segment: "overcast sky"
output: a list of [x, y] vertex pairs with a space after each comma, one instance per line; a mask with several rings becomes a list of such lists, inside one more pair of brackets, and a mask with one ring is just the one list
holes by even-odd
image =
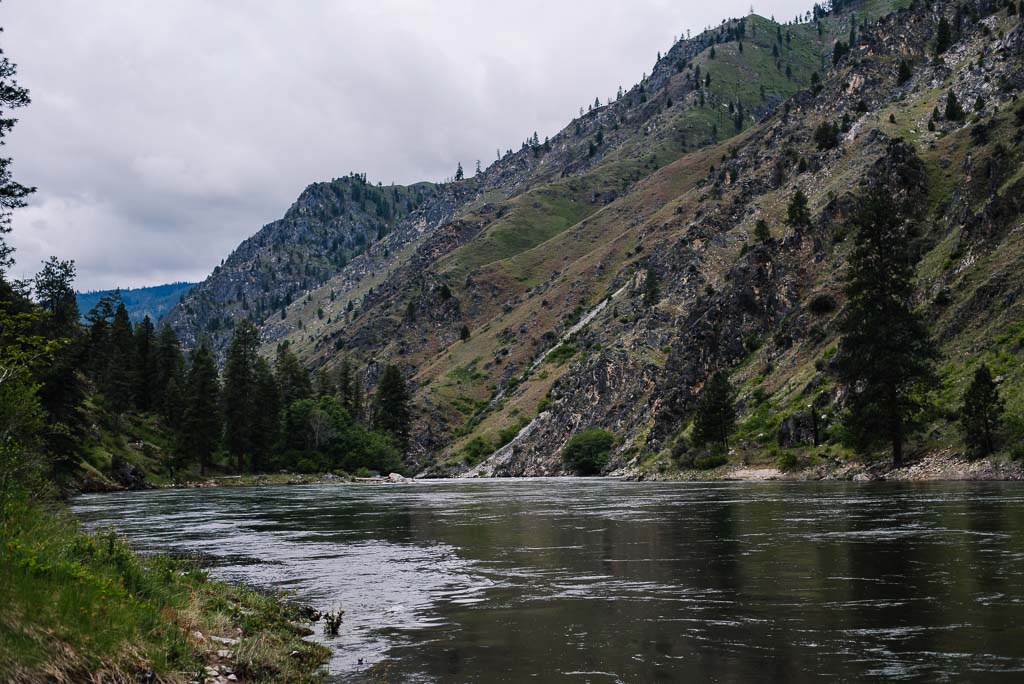
[[[498, 149], [515, 148], [536, 130], [542, 138], [561, 129], [581, 106], [636, 83], [677, 36], [749, 11], [750, 0], [694, 3], [677, 0], [521, 0], [499, 3], [486, 0], [301, 0], [160, 0], [5, 0], [0, 6], [3, 50], [19, 67], [19, 83], [30, 89], [33, 101], [7, 141], [17, 181], [39, 187], [29, 206], [14, 215], [15, 276], [29, 276], [49, 254], [77, 261], [80, 289], [131, 287], [202, 278], [243, 239], [282, 214], [307, 184], [358, 171], [386, 184], [445, 179], [460, 160], [469, 171], [480, 158], [486, 167]], [[810, 6], [810, 0], [773, 0], [772, 5], [754, 5], [760, 14], [789, 17]]]

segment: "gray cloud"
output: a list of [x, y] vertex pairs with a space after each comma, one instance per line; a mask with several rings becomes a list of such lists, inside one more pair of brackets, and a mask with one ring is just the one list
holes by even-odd
[[[581, 106], [635, 83], [679, 34], [748, 12], [750, 4], [733, 0], [698, 6], [667, 0], [489, 3], [466, 0], [376, 0], [370, 3], [318, 0], [300, 2], [176, 0], [160, 3], [107, 0], [7, 0], [0, 7], [5, 52], [19, 65], [19, 80], [34, 97], [8, 142], [17, 180], [40, 187], [29, 207], [15, 214], [16, 275], [30, 275], [49, 254], [76, 259], [82, 289], [143, 285], [203, 277], [242, 239], [281, 214], [307, 183], [359, 171], [385, 183], [444, 179], [460, 160], [469, 171], [478, 158], [487, 166], [498, 149], [515, 148], [534, 131], [550, 136], [566, 124]], [[786, 18], [805, 8], [806, 0], [779, 0], [770, 10]]]

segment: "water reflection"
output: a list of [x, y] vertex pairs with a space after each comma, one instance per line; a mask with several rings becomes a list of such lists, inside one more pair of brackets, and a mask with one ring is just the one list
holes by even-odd
[[347, 616], [331, 667], [337, 681], [363, 681], [373, 674], [387, 681], [671, 681], [687, 679], [816, 681], [823, 677], [954, 681], [1024, 675], [1024, 487], [1011, 483], [884, 485], [750, 483], [666, 484], [565, 480], [518, 480], [232, 490], [200, 490], [81, 497], [75, 508], [88, 525], [115, 524], [142, 548], [200, 552], [217, 558], [216, 575], [291, 590], [320, 608], [343, 604]]

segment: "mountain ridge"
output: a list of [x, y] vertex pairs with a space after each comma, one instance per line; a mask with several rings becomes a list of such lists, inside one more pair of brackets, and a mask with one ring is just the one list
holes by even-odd
[[[1006, 237], [1019, 213], [1019, 125], [1010, 113], [1021, 86], [1019, 14], [1008, 15], [1003, 3], [978, 1], [966, 5], [862, 2], [799, 24], [780, 25], [756, 16], [735, 20], [672, 47], [646, 79], [613, 102], [585, 112], [543, 145], [535, 137], [472, 179], [451, 183], [443, 220], [414, 231], [404, 227], [368, 244], [364, 252], [261, 323], [265, 354], [286, 340], [310, 368], [331, 370], [346, 357], [360, 364], [364, 384], [372, 389], [385, 361], [398, 362], [413, 383], [419, 411], [409, 461], [417, 469], [436, 474], [546, 475], [564, 473], [558, 454], [568, 438], [585, 427], [602, 426], [620, 437], [611, 469], [647, 476], [673, 468], [671, 455], [709, 371], [727, 367], [740, 388], [740, 455], [807, 445], [808, 403], [820, 402], [833, 427], [844, 396], [829, 366], [836, 352], [835, 323], [843, 304], [838, 277], [845, 267], [845, 221], [865, 186], [885, 181], [922, 205], [912, 242], [919, 253], [919, 288], [951, 301], [933, 307], [937, 336], [949, 352], [966, 343], [972, 317], [956, 289], [973, 277], [986, 279], [985, 312], [995, 296], [1009, 303], [972, 344], [984, 354], [1022, 318], [1011, 275], [1021, 272], [1017, 245]], [[808, 194], [813, 221], [800, 229], [785, 226], [785, 206], [797, 189]], [[982, 102], [963, 124], [932, 116], [953, 91], [965, 106]], [[946, 363], [942, 404], [948, 407], [973, 360]], [[941, 60], [931, 53], [942, 16], [954, 26], [955, 40]], [[1014, 408], [1020, 404], [1022, 378], [1010, 368], [1003, 382]], [[638, 304], [648, 276], [661, 286], [655, 307]], [[757, 219], [766, 220], [772, 235], [764, 244], [752, 237]], [[945, 444], [957, 438], [939, 421], [931, 442]], [[825, 315], [811, 312], [815, 297], [832, 302]], [[835, 139], [820, 145], [816, 131], [833, 126]], [[749, 86], [752, 74], [780, 92]], [[959, 224], [984, 226], [984, 241]], [[901, 83], [900, 64], [909, 63], [910, 77]], [[544, 360], [563, 346], [557, 362]], [[834, 451], [845, 453], [834, 433]]]

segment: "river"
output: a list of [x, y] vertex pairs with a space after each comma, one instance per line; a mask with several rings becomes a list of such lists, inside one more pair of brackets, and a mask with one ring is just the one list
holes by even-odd
[[168, 490], [78, 497], [73, 508], [88, 527], [114, 526], [142, 550], [202, 553], [212, 558], [214, 576], [287, 591], [318, 608], [344, 607], [342, 633], [332, 640], [331, 681], [368, 682], [372, 667], [394, 682], [566, 681], [571, 682], [903, 680], [936, 681], [1024, 681], [1024, 486], [1020, 483], [634, 483], [600, 479], [424, 481], [394, 485], [337, 485], [236, 489]]

